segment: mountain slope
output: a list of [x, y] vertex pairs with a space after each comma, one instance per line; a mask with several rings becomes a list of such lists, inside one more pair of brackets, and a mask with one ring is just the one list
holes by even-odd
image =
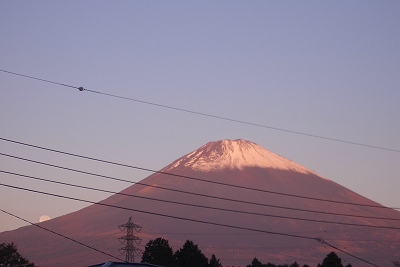
[[161, 171], [167, 172], [178, 167], [188, 167], [194, 170], [206, 172], [215, 171], [220, 171], [226, 169], [237, 169], [241, 170], [246, 167], [255, 167], [275, 169], [296, 171], [302, 173], [312, 173], [311, 171], [294, 162], [288, 160], [278, 155], [268, 151], [256, 144], [243, 140], [224, 140], [217, 142], [210, 142], [200, 148], [177, 160]]
[[[174, 250], [179, 249], [187, 239], [197, 243], [208, 258], [214, 253], [224, 265], [245, 266], [256, 256], [261, 262], [290, 263], [295, 261], [315, 267], [333, 248], [315, 241], [317, 237], [332, 245], [381, 266], [391, 266], [391, 262], [400, 258], [400, 235], [399, 230], [354, 226], [359, 224], [373, 226], [400, 227], [400, 213], [391, 209], [362, 206], [367, 205], [379, 206], [378, 204], [318, 175], [310, 170], [264, 149], [256, 144], [242, 140], [224, 140], [209, 143], [177, 160], [149, 177], [102, 201], [100, 205], [92, 205], [82, 210], [39, 224], [43, 226], [119, 257], [117, 249], [120, 245], [117, 239], [122, 234], [116, 226], [125, 223], [131, 215], [134, 223], [144, 227], [138, 236], [143, 238], [142, 247], [151, 239], [161, 236], [169, 240]], [[0, 233], [1, 242], [15, 242], [24, 256], [41, 266], [83, 266], [113, 259], [32, 226], [28, 226], [12, 231]], [[337, 251], [340, 257], [356, 266], [368, 266], [367, 264]], [[373, 219], [369, 217], [393, 218], [398, 220]], [[349, 205], [342, 202], [363, 204]], [[314, 199], [324, 199], [328, 201], [318, 201]], [[343, 216], [349, 213], [356, 216]]]

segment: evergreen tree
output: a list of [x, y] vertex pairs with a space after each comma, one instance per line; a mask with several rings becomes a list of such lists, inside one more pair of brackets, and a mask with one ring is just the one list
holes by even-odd
[[252, 261], [251, 265], [247, 265], [247, 267], [261, 267], [264, 265], [256, 258], [255, 257]]
[[208, 267], [208, 260], [204, 254], [199, 250], [197, 245], [194, 245], [192, 241], [188, 240], [187, 240], [181, 249], [175, 252], [174, 257], [175, 255], [175, 266], [178, 267]]
[[341, 258], [340, 258], [333, 252], [332, 252], [326, 256], [322, 263], [323, 264], [318, 264], [318, 267], [343, 267]]
[[211, 258], [209, 263], [209, 267], [222, 267], [222, 264], [220, 263], [219, 258], [218, 260], [214, 254], [213, 254]]
[[141, 262], [144, 263], [149, 263], [162, 266], [168, 267], [172, 267], [174, 264], [174, 260], [173, 251], [168, 242], [168, 240], [162, 238], [158, 238], [154, 240], [151, 240], [146, 244], [145, 249], [142, 255], [142, 259]]
[[29, 261], [22, 257], [20, 253], [17, 250], [17, 248], [13, 243], [9, 244], [2, 243], [1, 245], [0, 243], [0, 266], [4, 266], [9, 267], [7, 266], [24, 267], [34, 267], [34, 264], [29, 262]]

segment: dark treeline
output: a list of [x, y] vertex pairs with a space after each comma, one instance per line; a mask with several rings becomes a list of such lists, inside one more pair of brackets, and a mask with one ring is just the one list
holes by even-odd
[[148, 263], [168, 267], [222, 267], [222, 266], [218, 259], [213, 254], [210, 260], [201, 252], [197, 245], [193, 244], [193, 242], [189, 240], [186, 241], [182, 248], [181, 248], [174, 253], [167, 240], [162, 238], [157, 238], [157, 239], [149, 241], [146, 245], [142, 255], [142, 263]]
[[[167, 267], [221, 267], [223, 266], [213, 253], [211, 259], [208, 259], [197, 246], [192, 241], [188, 240], [184, 243], [183, 247], [178, 250], [174, 253], [167, 240], [162, 238], [157, 238], [157, 239], [149, 241], [146, 245], [142, 255], [142, 262]], [[0, 266], [7, 266], [34, 267], [34, 264], [22, 257], [13, 243], [9, 244], [2, 243], [0, 246]], [[341, 259], [334, 252], [330, 252], [323, 260], [322, 263], [317, 265], [317, 267], [352, 267], [352, 264], [343, 265]], [[245, 267], [300, 267], [300, 266], [296, 261], [291, 264], [276, 265], [272, 263], [263, 264], [255, 257], [250, 264]], [[393, 263], [395, 267], [400, 267], [400, 261], [394, 261]], [[302, 267], [310, 267], [307, 265], [303, 265]]]
[[[317, 267], [348, 267], [352, 267], [352, 264], [348, 264], [345, 266], [342, 264], [342, 260], [334, 252], [330, 252], [323, 260], [322, 263], [317, 265]], [[300, 266], [296, 261], [292, 264], [276, 265], [272, 263], [263, 264], [256, 258], [254, 258], [251, 264], [246, 266], [249, 267], [300, 267]], [[308, 265], [304, 265], [301, 267], [309, 267]]]
[[[168, 267], [222, 267], [222, 265], [215, 255], [212, 255], [210, 261], [193, 242], [188, 239], [182, 247], [174, 253], [167, 240], [162, 238], [157, 238], [157, 239], [149, 241], [146, 245], [142, 255], [142, 262]], [[322, 263], [317, 265], [317, 267], [352, 267], [352, 264], [343, 265], [341, 259], [334, 252], [330, 252], [323, 260]], [[270, 263], [263, 264], [255, 257], [251, 263], [245, 267], [300, 267], [300, 265], [296, 262], [291, 264], [277, 265]], [[303, 265], [302, 267], [310, 267], [307, 265]]]

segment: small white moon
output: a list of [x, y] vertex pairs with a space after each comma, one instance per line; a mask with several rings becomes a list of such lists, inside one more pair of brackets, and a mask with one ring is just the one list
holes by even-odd
[[50, 218], [50, 217], [46, 215], [44, 215], [40, 217], [39, 222], [43, 222], [51, 219]]

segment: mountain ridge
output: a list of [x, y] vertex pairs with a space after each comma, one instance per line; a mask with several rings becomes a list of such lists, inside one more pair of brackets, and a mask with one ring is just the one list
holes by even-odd
[[[39, 224], [56, 232], [67, 236], [111, 254], [120, 257], [117, 248], [121, 247], [118, 238], [122, 235], [117, 226], [125, 223], [130, 216], [134, 223], [144, 227], [138, 235], [143, 239], [143, 247], [148, 240], [160, 237], [167, 238], [175, 251], [188, 239], [199, 245], [208, 258], [214, 253], [225, 266], [247, 266], [255, 256], [262, 262], [268, 261], [278, 264], [297, 262], [311, 266], [317, 265], [333, 249], [315, 241], [281, 236], [273, 233], [284, 233], [322, 239], [357, 256], [371, 261], [371, 257], [384, 257], [395, 260], [400, 256], [400, 235], [397, 230], [368, 228], [336, 224], [342, 222], [346, 223], [389, 226], [398, 225], [398, 222], [324, 214], [317, 211], [336, 212], [367, 216], [372, 215], [387, 218], [397, 218], [400, 222], [400, 213], [395, 210], [372, 208], [311, 200], [240, 188], [242, 186], [289, 194], [308, 196], [323, 199], [375, 205], [378, 204], [314, 173], [294, 171], [289, 168], [270, 168], [261, 163], [255, 166], [251, 160], [247, 160], [241, 168], [230, 168], [231, 158], [227, 161], [224, 153], [230, 149], [228, 145], [221, 152], [223, 141], [209, 143], [178, 159], [163, 169], [170, 168], [168, 172], [177, 176], [161, 172], [154, 173], [141, 181], [99, 202], [111, 206], [92, 205], [80, 210]], [[24, 256], [41, 266], [83, 266], [110, 260], [110, 258], [62, 239], [33, 226], [26, 226], [13, 231], [0, 233], [1, 242], [14, 242]], [[196, 162], [207, 163], [207, 155], [214, 155], [210, 159], [210, 164], [222, 162], [223, 168], [209, 168], [207, 172], [193, 166]], [[338, 252], [339, 257], [355, 266], [367, 266], [366, 264]], [[220, 226], [226, 225], [270, 232], [270, 234], [224, 227]], [[334, 223], [322, 223], [290, 219], [290, 217], [330, 221]], [[298, 210], [287, 210], [271, 206], [285, 206], [292, 208], [313, 210], [316, 212], [305, 212]], [[231, 187], [201, 181], [214, 181], [237, 186]], [[207, 209], [199, 205], [220, 208], [225, 210]], [[386, 260], [381, 266], [391, 266], [390, 260]], [[215, 225], [196, 222], [196, 220], [220, 225]], [[264, 203], [270, 206], [250, 204], [251, 203]], [[273, 160], [281, 157], [273, 153]], [[173, 201], [188, 204], [184, 205], [173, 203]], [[232, 153], [237, 156], [246, 152]], [[160, 187], [173, 189], [175, 191], [165, 190]], [[188, 179], [183, 176], [196, 178], [196, 180]], [[244, 202], [229, 201], [229, 199], [239, 200]]]
[[178, 167], [186, 167], [205, 172], [214, 171], [220, 171], [226, 168], [233, 169], [237, 168], [237, 169], [241, 170], [246, 167], [256, 167], [277, 169], [288, 170], [303, 173], [316, 173], [302, 166], [279, 155], [267, 150], [255, 143], [241, 139], [234, 140], [222, 140], [208, 143], [197, 149], [178, 159], [171, 164], [163, 168], [161, 171], [167, 172]]

